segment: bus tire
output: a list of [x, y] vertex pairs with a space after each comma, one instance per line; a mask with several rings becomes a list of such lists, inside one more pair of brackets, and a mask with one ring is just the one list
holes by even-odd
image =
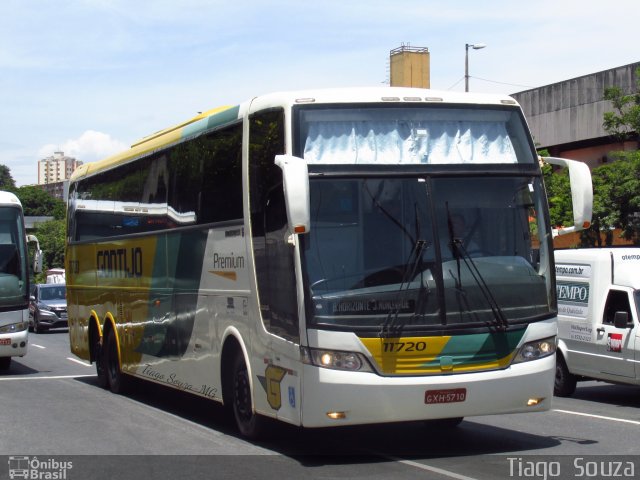
[[109, 387], [109, 379], [107, 374], [106, 357], [106, 347], [105, 349], [97, 334], [94, 339], [94, 344], [95, 360], [98, 386], [105, 389]]
[[239, 351], [234, 358], [232, 367], [231, 406], [237, 427], [241, 435], [250, 439], [255, 439], [261, 436], [263, 429], [264, 419], [253, 411], [252, 404], [252, 396], [250, 380], [247, 367], [243, 356]]
[[109, 389], [116, 394], [121, 394], [125, 392], [127, 388], [128, 380], [121, 370], [115, 331], [111, 328], [107, 334], [106, 345], [103, 344], [105, 361], [104, 362]]
[[7, 370], [10, 368], [11, 362], [12, 357], [8, 356], [10, 357], [0, 357], [0, 370]]
[[569, 372], [566, 362], [561, 354], [558, 353], [556, 357], [556, 367], [554, 387], [554, 395], [561, 397], [569, 397], [576, 391], [577, 377]]
[[439, 429], [450, 429], [459, 426], [462, 421], [464, 417], [455, 417], [451, 418], [435, 419], [425, 421], [425, 425], [430, 428]]

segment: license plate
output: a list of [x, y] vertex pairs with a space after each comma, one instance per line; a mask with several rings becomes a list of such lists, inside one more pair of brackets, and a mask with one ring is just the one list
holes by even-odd
[[0, 345], [11, 345], [11, 340], [10, 338], [6, 338], [4, 339], [0, 339]]
[[464, 402], [466, 399], [466, 395], [467, 393], [466, 388], [456, 388], [454, 389], [430, 390], [425, 391], [425, 404], [438, 404], [449, 403]]

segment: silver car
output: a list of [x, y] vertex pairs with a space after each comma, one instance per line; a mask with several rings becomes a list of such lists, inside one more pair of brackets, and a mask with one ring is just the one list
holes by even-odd
[[36, 334], [53, 328], [66, 328], [68, 325], [67, 304], [66, 299], [66, 289], [65, 285], [55, 284], [36, 284], [31, 294], [29, 309], [29, 326]]

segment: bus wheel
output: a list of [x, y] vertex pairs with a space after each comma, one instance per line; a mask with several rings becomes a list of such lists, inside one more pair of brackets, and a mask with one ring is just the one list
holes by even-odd
[[12, 357], [0, 357], [0, 370], [7, 370], [10, 368], [11, 360]]
[[103, 346], [105, 350], [104, 355], [104, 361], [103, 365], [106, 370], [106, 375], [109, 387], [112, 392], [118, 394], [126, 392], [127, 380], [121, 370], [120, 365], [120, 360], [118, 354], [116, 335], [113, 329], [110, 329], [106, 341], [106, 345]]
[[97, 378], [98, 384], [101, 388], [105, 388], [105, 389], [109, 387], [109, 378], [108, 378], [106, 362], [107, 362], [106, 355], [106, 348], [104, 348], [100, 341], [100, 339], [97, 334], [95, 337], [94, 344], [95, 359]]
[[246, 438], [255, 439], [259, 437], [262, 432], [264, 419], [253, 412], [250, 381], [248, 371], [242, 354], [238, 353], [235, 358], [233, 365], [232, 404], [232, 409], [237, 426], [241, 434]]
[[569, 372], [566, 362], [561, 354], [557, 354], [556, 359], [556, 367], [554, 387], [554, 395], [561, 397], [566, 397], [570, 396], [575, 392], [577, 381], [577, 377]]

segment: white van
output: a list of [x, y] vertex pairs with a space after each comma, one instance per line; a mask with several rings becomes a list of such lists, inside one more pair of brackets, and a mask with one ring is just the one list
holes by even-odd
[[616, 383], [640, 385], [640, 248], [587, 248], [589, 249], [555, 250], [558, 303], [558, 343], [556, 376], [554, 393], [559, 396], [570, 396], [575, 390], [577, 381], [593, 379]]

